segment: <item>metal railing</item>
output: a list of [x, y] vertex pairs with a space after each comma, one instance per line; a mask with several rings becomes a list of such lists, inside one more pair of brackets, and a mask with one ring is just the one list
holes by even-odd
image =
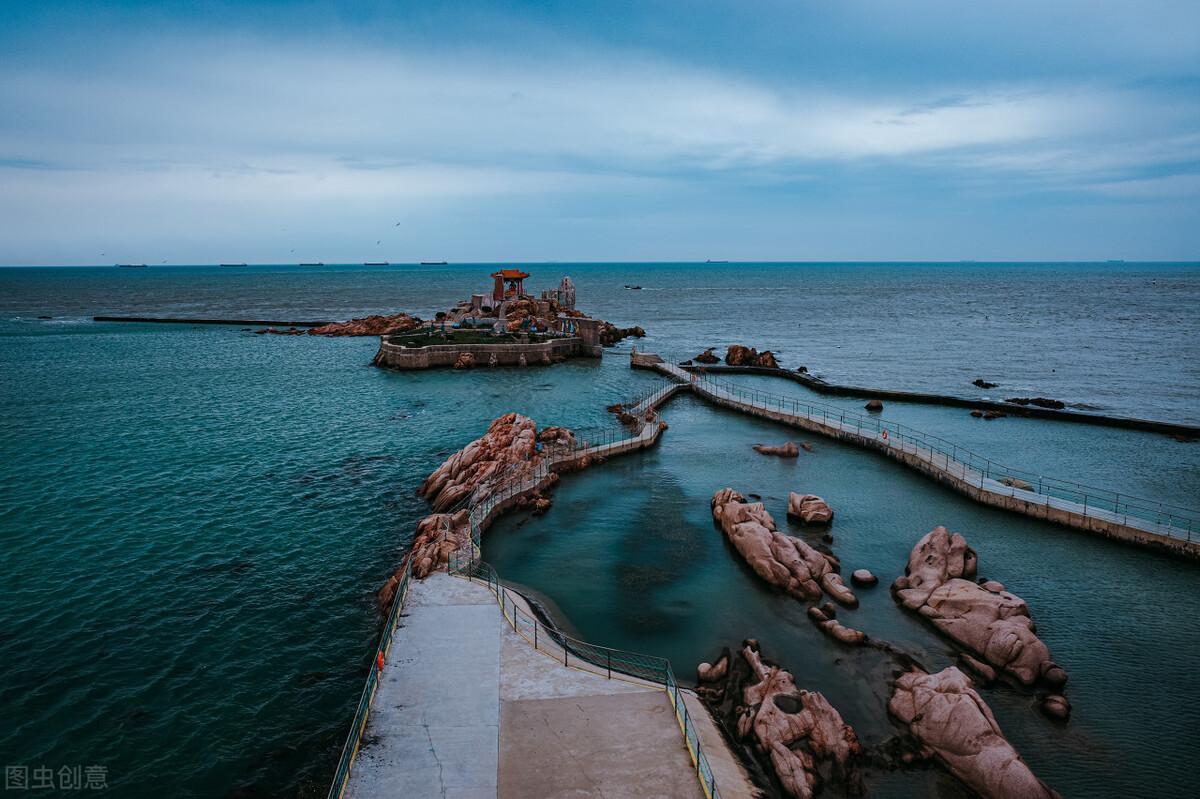
[[1055, 498], [1081, 506], [1084, 514], [1129, 523], [1130, 518], [1159, 526], [1163, 534], [1190, 542], [1200, 531], [1200, 511], [1086, 485], [1002, 464], [956, 443], [902, 424], [820, 403], [743, 386], [714, 377], [701, 369], [686, 373], [692, 383], [718, 400], [724, 398], [762, 411], [786, 414], [818, 423], [835, 435], [841, 433], [871, 441], [876, 448], [915, 455], [937, 469], [989, 491], [1041, 500], [1050, 507]]
[[405, 558], [389, 615], [374, 657], [370, 666], [370, 671], [356, 710], [349, 735], [343, 748], [330, 790], [328, 794], [329, 799], [340, 799], [348, 784], [351, 767], [358, 752], [369, 714], [371, 704], [378, 686], [379, 675], [381, 671], [380, 663], [386, 660], [397, 624], [400, 617], [411, 579], [412, 559], [410, 555]]

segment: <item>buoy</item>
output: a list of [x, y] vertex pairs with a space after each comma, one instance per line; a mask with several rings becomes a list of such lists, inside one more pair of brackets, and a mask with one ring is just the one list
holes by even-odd
[[382, 652], [377, 653], [377, 664], [380, 671], [384, 670], [384, 657]]

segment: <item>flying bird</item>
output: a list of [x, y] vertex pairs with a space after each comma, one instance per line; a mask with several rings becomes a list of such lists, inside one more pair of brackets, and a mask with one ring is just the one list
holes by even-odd
[[380, 243], [381, 245], [381, 240], [377, 240], [377, 247]]

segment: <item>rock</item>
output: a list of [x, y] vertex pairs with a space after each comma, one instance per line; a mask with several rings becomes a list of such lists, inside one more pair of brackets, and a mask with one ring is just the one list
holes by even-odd
[[721, 656], [713, 665], [706, 662], [700, 664], [697, 668], [698, 682], [714, 682], [724, 679], [728, 672], [730, 660], [727, 650]]
[[881, 400], [875, 399], [870, 399], [863, 408], [870, 412], [881, 412], [884, 406]]
[[837, 621], [828, 611], [815, 607], [810, 607], [807, 612], [809, 617], [823, 632], [841, 642], [850, 645], [857, 645], [866, 642], [867, 636], [863, 632], [846, 626]]
[[[773, 519], [761, 503], [746, 503], [743, 495], [726, 487], [716, 492], [711, 501], [712, 513], [725, 535], [748, 564], [761, 578], [792, 596], [804, 600], [818, 600], [822, 594], [822, 578], [827, 574], [835, 571], [836, 560], [814, 549], [799, 539], [777, 532]], [[838, 601], [844, 601], [849, 590], [832, 582], [826, 582], [843, 596]]]
[[820, 781], [818, 766], [826, 762], [835, 773], [844, 773], [849, 767], [852, 759], [861, 752], [861, 746], [853, 730], [820, 692], [798, 689], [791, 673], [763, 661], [756, 647], [748, 644], [741, 653], [751, 672], [741, 695], [743, 706], [737, 720], [737, 730], [740, 738], [752, 738], [758, 751], [768, 758], [775, 774], [787, 794], [798, 799], [811, 799]]
[[531, 475], [542, 456], [537, 449], [537, 428], [532, 419], [510, 412], [498, 418], [489, 427], [484, 436], [472, 442], [449, 458], [425, 480], [418, 493], [432, 503], [435, 511], [443, 511], [467, 495], [477, 502], [504, 481], [523, 479]]
[[1064, 696], [1056, 694], [1052, 694], [1044, 697], [1040, 704], [1040, 708], [1047, 715], [1058, 720], [1067, 721], [1070, 717], [1072, 708], [1070, 703]]
[[624, 328], [619, 328], [608, 322], [603, 322], [600, 329], [600, 343], [604, 346], [612, 346], [619, 342], [625, 338], [630, 336], [640, 338], [645, 336], [645, 330], [639, 326]]
[[831, 571], [821, 575], [820, 583], [825, 592], [842, 605], [849, 607], [857, 607], [859, 603], [855, 595], [844, 583], [838, 573]]
[[798, 457], [799, 449], [795, 443], [789, 441], [782, 445], [773, 446], [758, 444], [754, 445], [753, 449], [760, 454], [791, 458]]
[[469, 369], [474, 367], [475, 363], [474, 353], [469, 352], [460, 352], [457, 358], [453, 365], [453, 369]]
[[990, 421], [999, 418], [1003, 418], [1007, 416], [1007, 414], [1001, 411], [995, 410], [988, 410], [982, 414], [982, 419]]
[[859, 586], [868, 587], [878, 584], [878, 579], [873, 573], [866, 569], [859, 569], [852, 572], [851, 577], [852, 583]]
[[372, 315], [343, 322], [337, 322], [309, 329], [307, 334], [333, 337], [366, 336], [376, 336], [408, 332], [423, 326], [422, 320], [406, 313], [400, 313], [392, 315]]
[[1032, 405], [1043, 408], [1052, 409], [1065, 409], [1065, 403], [1057, 400], [1040, 397], [1029, 398], [1016, 397], [1012, 398], [1008, 398], [1004, 401], [1023, 406]]
[[705, 364], [716, 364], [720, 362], [720, 358], [714, 354], [714, 348], [710, 347], [700, 354], [696, 356], [693, 360], [698, 363]]
[[984, 416], [984, 412], [979, 409], [974, 409], [970, 411], [970, 416], [976, 418], [980, 418]]
[[979, 676], [984, 685], [994, 682], [996, 678], [996, 670], [990, 666], [982, 662], [966, 653], [959, 653], [958, 658], [959, 662], [966, 666], [972, 672]]
[[994, 580], [980, 580], [979, 585], [983, 588], [993, 593], [999, 593], [1005, 590], [1003, 584]]
[[799, 446], [802, 449], [808, 452], [813, 452], [813, 447], [810, 443], [806, 442], [801, 442]]
[[996, 388], [998, 384], [987, 381], [981, 378], [979, 378], [972, 381], [972, 384], [977, 387], [984, 389]]
[[1004, 671], [1026, 686], [1041, 682], [1057, 688], [1066, 683], [1067, 675], [1050, 657], [1047, 647], [1038, 637], [1026, 603], [994, 582], [994, 590], [971, 581], [977, 570], [977, 558], [961, 535], [950, 533], [940, 525], [923, 537], [911, 552], [905, 576], [897, 579], [893, 586], [894, 594], [903, 607], [919, 613], [941, 632], [962, 645], [989, 664]]
[[738, 345], [733, 345], [728, 348], [725, 358], [725, 364], [732, 366], [746, 366], [770, 368], [778, 368], [778, 364], [774, 354], [767, 350], [760, 354], [756, 349]]
[[890, 714], [909, 727], [909, 732], [941, 762], [951, 773], [984, 799], [1058, 799], [1058, 795], [1038, 779], [1004, 736], [989, 708], [972, 686], [969, 678], [955, 667], [949, 667], [936, 674], [928, 674], [915, 668], [897, 677], [888, 707]]
[[795, 492], [789, 492], [787, 515], [800, 521], [805, 524], [817, 525], [830, 523], [833, 517], [833, 512], [829, 505], [821, 498], [815, 495], [800, 495]]
[[1014, 477], [1006, 476], [999, 480], [1000, 483], [1006, 486], [1029, 491], [1033, 490], [1033, 486], [1028, 482]]

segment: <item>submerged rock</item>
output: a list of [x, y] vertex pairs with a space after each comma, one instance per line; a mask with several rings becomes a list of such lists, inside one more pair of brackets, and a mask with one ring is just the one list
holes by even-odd
[[921, 614], [940, 631], [995, 667], [1004, 671], [1026, 686], [1042, 681], [1056, 688], [1066, 683], [1067, 675], [1050, 657], [1047, 647], [1038, 637], [1026, 603], [996, 583], [975, 584], [977, 557], [962, 536], [939, 526], [924, 536], [911, 551], [905, 576], [897, 578], [892, 588], [896, 599], [907, 609]]
[[1041, 397], [1035, 397], [1031, 398], [1023, 397], [1006, 398], [1005, 402], [1023, 406], [1032, 405], [1038, 407], [1050, 409], [1063, 409], [1067, 406], [1062, 401]]
[[781, 445], [772, 445], [754, 444], [753, 449], [760, 454], [791, 458], [798, 457], [799, 449], [794, 442], [789, 441]]
[[987, 381], [981, 378], [979, 378], [972, 381], [972, 384], [977, 387], [984, 389], [996, 388], [998, 384]]
[[827, 609], [815, 607], [808, 608], [807, 615], [824, 632], [842, 643], [853, 645], [864, 643], [867, 639], [866, 634], [859, 630], [848, 627], [837, 621], [832, 612], [832, 607]]
[[744, 497], [733, 489], [725, 488], [716, 492], [711, 499], [712, 514], [723, 532], [746, 562], [762, 579], [799, 599], [816, 600], [820, 598], [825, 587], [837, 601], [858, 603], [852, 593], [839, 580], [822, 579], [837, 570], [837, 560], [812, 548], [800, 539], [777, 532], [774, 521], [762, 503], [746, 503]]
[[795, 492], [789, 492], [787, 515], [800, 521], [805, 524], [829, 524], [833, 517], [833, 510], [823, 499], [815, 495], [801, 495]]
[[1058, 799], [1058, 795], [1038, 779], [1004, 736], [988, 706], [973, 688], [970, 679], [955, 667], [949, 667], [936, 674], [928, 674], [915, 668], [897, 677], [888, 707], [890, 713], [906, 725], [913, 736], [956, 777], [985, 799]]
[[1052, 694], [1044, 697], [1040, 704], [1041, 710], [1047, 715], [1053, 718], [1064, 721], [1069, 719], [1071, 712], [1071, 704], [1064, 696], [1057, 694]]

